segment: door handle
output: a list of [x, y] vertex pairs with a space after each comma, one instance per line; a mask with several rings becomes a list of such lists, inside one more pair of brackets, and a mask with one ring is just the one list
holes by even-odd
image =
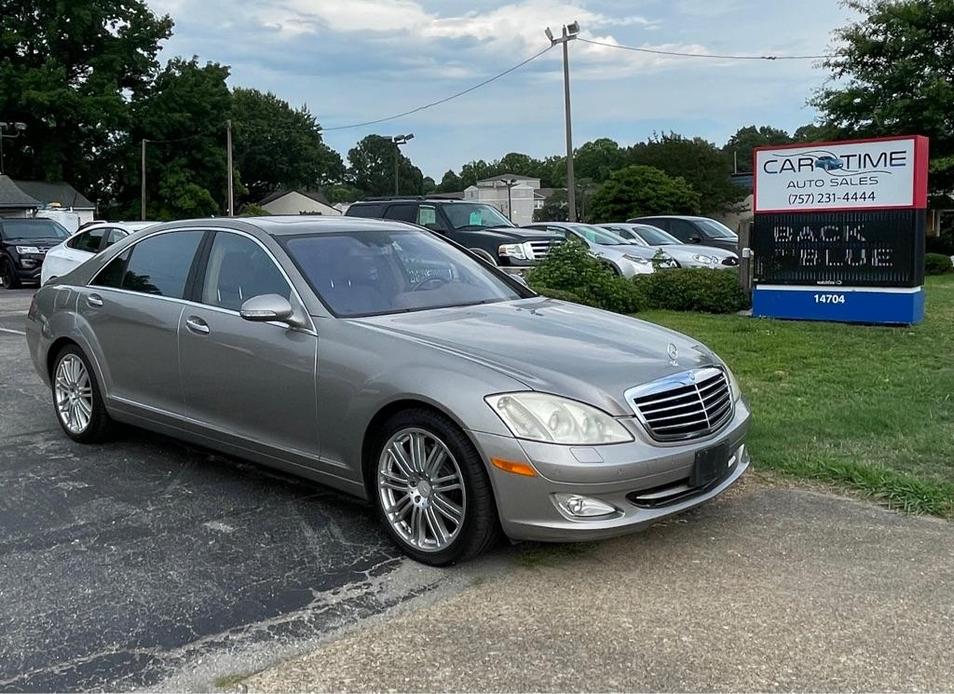
[[195, 316], [191, 316], [186, 319], [186, 325], [189, 330], [195, 333], [205, 335], [210, 334], [210, 326], [202, 319]]
[[101, 297], [97, 294], [89, 294], [86, 299], [88, 306], [93, 307], [103, 307], [104, 303]]

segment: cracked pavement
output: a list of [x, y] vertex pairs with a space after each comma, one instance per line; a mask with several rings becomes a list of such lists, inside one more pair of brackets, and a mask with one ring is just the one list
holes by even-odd
[[380, 531], [368, 507], [335, 491], [131, 428], [105, 446], [84, 446], [68, 440], [56, 422], [48, 390], [34, 372], [21, 331], [33, 290], [0, 292], [0, 598], [0, 690], [33, 691], [121, 690], [141, 688], [211, 689], [215, 679], [234, 671], [245, 672], [301, 650], [313, 639], [448, 583], [441, 573], [406, 561]]

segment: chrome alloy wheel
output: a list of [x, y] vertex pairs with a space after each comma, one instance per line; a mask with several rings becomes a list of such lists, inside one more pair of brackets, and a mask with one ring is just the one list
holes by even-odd
[[78, 435], [83, 433], [89, 425], [93, 410], [93, 400], [91, 379], [82, 360], [76, 354], [67, 354], [58, 364], [55, 375], [54, 389], [57, 413], [63, 424], [70, 433]]
[[448, 548], [461, 532], [466, 509], [466, 492], [461, 471], [453, 455], [445, 444], [433, 434], [419, 428], [405, 428], [395, 433], [383, 447], [377, 469], [377, 484], [384, 513], [392, 528], [402, 540], [414, 548], [428, 552], [436, 552]]

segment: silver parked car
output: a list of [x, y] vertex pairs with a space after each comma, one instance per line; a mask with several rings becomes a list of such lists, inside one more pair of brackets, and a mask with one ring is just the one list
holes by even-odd
[[617, 274], [627, 278], [652, 273], [658, 268], [670, 268], [678, 266], [677, 262], [664, 251], [635, 244], [609, 230], [592, 224], [561, 222], [547, 222], [528, 225], [524, 228], [540, 230], [562, 235], [566, 238], [576, 239], [586, 245], [592, 255], [600, 259]]
[[407, 554], [425, 563], [441, 565], [471, 557], [489, 546], [500, 531], [514, 539], [566, 541], [604, 538], [632, 531], [717, 496], [741, 476], [750, 463], [744, 443], [751, 413], [731, 372], [715, 354], [692, 338], [631, 318], [544, 298], [454, 244], [418, 226], [381, 220], [299, 216], [188, 221], [159, 225], [128, 237], [36, 293], [26, 322], [28, 346], [38, 372], [51, 386], [56, 415], [67, 436], [89, 444], [104, 439], [115, 421], [133, 424], [308, 477], [373, 502], [389, 534]]
[[677, 261], [681, 267], [697, 267], [715, 269], [734, 267], [739, 265], [738, 255], [734, 252], [717, 247], [691, 244], [684, 244], [670, 234], [649, 224], [631, 223], [606, 223], [598, 225], [640, 246], [662, 250]]

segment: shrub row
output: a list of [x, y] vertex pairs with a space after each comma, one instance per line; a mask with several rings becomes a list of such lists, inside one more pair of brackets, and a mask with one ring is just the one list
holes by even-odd
[[925, 257], [925, 273], [928, 275], [938, 275], [948, 273], [954, 271], [954, 265], [950, 256], [938, 253], [927, 253]]
[[620, 313], [634, 313], [642, 309], [665, 309], [681, 311], [700, 311], [714, 313], [732, 313], [746, 308], [749, 304], [739, 286], [737, 270], [677, 269], [658, 271], [650, 275], [642, 275], [630, 280], [617, 275], [603, 263], [589, 254], [586, 248], [576, 242], [567, 242], [551, 252], [547, 259], [531, 271], [528, 277], [529, 285], [543, 295], [596, 307]]

